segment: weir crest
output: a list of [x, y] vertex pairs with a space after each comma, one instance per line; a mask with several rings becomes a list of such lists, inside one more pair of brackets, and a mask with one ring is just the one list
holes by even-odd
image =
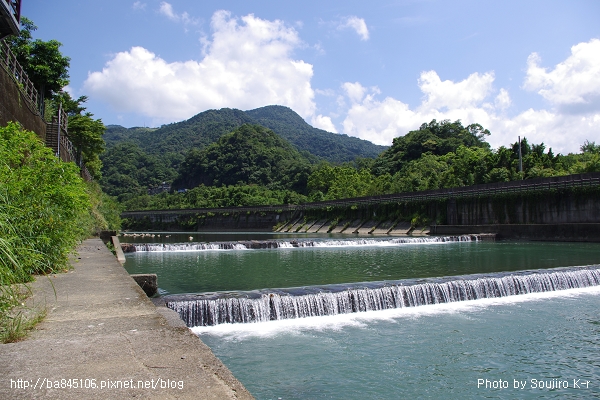
[[368, 246], [392, 246], [406, 244], [418, 244], [458, 242], [468, 242], [484, 240], [489, 240], [490, 235], [475, 235], [443, 236], [419, 237], [398, 237], [381, 239], [373, 238], [325, 239], [320, 240], [310, 239], [268, 240], [251, 240], [231, 242], [189, 243], [169, 243], [127, 244], [127, 248], [122, 249], [126, 252], [159, 252], [182, 251], [230, 250], [268, 249], [289, 248], [320, 247]]
[[600, 265], [584, 267], [521, 271], [488, 275], [481, 274], [433, 279], [418, 279], [389, 282], [372, 282], [348, 285], [331, 285], [327, 286], [243, 292], [164, 296], [166, 306], [177, 311], [188, 327], [216, 325], [226, 323], [255, 323], [277, 320], [323, 316], [409, 307], [502, 297], [588, 287], [600, 285]]

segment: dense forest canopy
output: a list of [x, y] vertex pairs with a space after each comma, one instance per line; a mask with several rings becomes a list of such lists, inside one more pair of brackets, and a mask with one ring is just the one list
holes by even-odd
[[[178, 193], [154, 195], [123, 196], [126, 209], [152, 209], [231, 206], [295, 203], [454, 187], [569, 174], [600, 171], [600, 147], [593, 142], [583, 143], [580, 154], [556, 155], [542, 143], [532, 145], [525, 139], [492, 150], [485, 138], [491, 133], [479, 124], [463, 126], [461, 121], [439, 121], [434, 120], [395, 139], [392, 146], [375, 158], [358, 157], [351, 162], [335, 163], [301, 154], [288, 142], [270, 130], [258, 125], [245, 125], [223, 136], [216, 142], [203, 149], [191, 149], [180, 165], [173, 186], [178, 189], [189, 189]], [[137, 173], [145, 170], [143, 165], [131, 169]], [[519, 163], [519, 145], [522, 158], [522, 172]]]
[[192, 188], [201, 184], [208, 186], [223, 186], [241, 184], [258, 185], [273, 189], [290, 189], [301, 193], [306, 187], [306, 182], [311, 171], [311, 166], [308, 160], [304, 157], [289, 143], [270, 130], [259, 125], [253, 125], [245, 124], [230, 133], [223, 136], [217, 141], [203, 150], [191, 150], [180, 167], [178, 177], [173, 183], [173, 188]]
[[[142, 194], [150, 187], [156, 187], [163, 182], [172, 182], [178, 175], [180, 165], [191, 151], [198, 153], [225, 135], [246, 124], [259, 125], [270, 129], [294, 148], [306, 159], [313, 163], [323, 160], [334, 163], [350, 162], [358, 157], [373, 158], [387, 148], [361, 139], [336, 134], [311, 127], [301, 117], [288, 107], [278, 106], [267, 106], [255, 110], [245, 111], [227, 108], [205, 111], [185, 121], [166, 125], [157, 129], [153, 128], [137, 127], [128, 129], [117, 125], [109, 125], [104, 136], [107, 150], [101, 158], [104, 163], [102, 184], [107, 192], [123, 201]], [[193, 179], [188, 182], [188, 177], [181, 177], [177, 186], [183, 188], [191, 188], [196, 184]], [[302, 192], [306, 189], [296, 185], [294, 189]], [[291, 177], [290, 181], [298, 181], [298, 177]], [[280, 187], [289, 186], [284, 181]], [[124, 149], [124, 143], [129, 143]]]

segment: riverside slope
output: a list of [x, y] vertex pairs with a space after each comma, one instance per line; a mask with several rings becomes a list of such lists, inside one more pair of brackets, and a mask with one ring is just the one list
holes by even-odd
[[[73, 261], [73, 270], [47, 278], [41, 277], [31, 285], [33, 294], [30, 300], [35, 307], [46, 306], [48, 314], [25, 341], [0, 345], [0, 399], [47, 398], [73, 399], [88, 398], [111, 399], [132, 397], [154, 399], [252, 399], [251, 395], [201, 340], [185, 328], [167, 321], [99, 239], [88, 239], [79, 248], [79, 259]], [[149, 388], [137, 388], [140, 383], [148, 382]], [[26, 388], [23, 380], [28, 381], [30, 387]], [[172, 388], [160, 388], [166, 384]], [[102, 383], [108, 387], [100, 389]]]

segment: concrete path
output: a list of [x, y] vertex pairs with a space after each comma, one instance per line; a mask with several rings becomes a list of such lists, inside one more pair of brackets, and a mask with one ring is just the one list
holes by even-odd
[[214, 355], [211, 350], [186, 328], [176, 326], [180, 320], [170, 323], [162, 315], [99, 239], [88, 239], [80, 246], [78, 259], [73, 262], [74, 269], [66, 273], [40, 278], [32, 285], [34, 295], [30, 300], [36, 307], [45, 306], [49, 313], [25, 341], [9, 344], [0, 344], [0, 399], [54, 398], [59, 399], [112, 399], [133, 398], [156, 399], [253, 399], [249, 393]]

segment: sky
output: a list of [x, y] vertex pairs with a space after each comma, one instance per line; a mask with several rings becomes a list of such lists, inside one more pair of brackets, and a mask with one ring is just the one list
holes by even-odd
[[270, 1], [156, 0], [22, 0], [22, 14], [39, 26], [33, 38], [60, 40], [62, 53], [71, 58], [69, 92], [75, 97], [88, 96], [87, 109], [106, 124], [155, 127], [187, 119], [208, 109], [233, 108], [247, 110], [274, 104], [290, 107], [314, 127], [371, 141], [382, 146], [432, 120], [461, 120], [464, 126], [477, 122], [492, 133], [487, 139], [493, 148], [514, 143], [520, 136], [564, 154], [577, 151], [586, 140], [600, 142], [600, 3], [596, 0], [373, 0]]

